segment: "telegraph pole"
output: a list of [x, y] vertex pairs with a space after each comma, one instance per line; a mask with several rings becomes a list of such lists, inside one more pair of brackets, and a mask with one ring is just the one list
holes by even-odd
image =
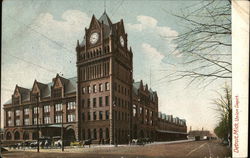
[[61, 133], [62, 147], [62, 151], [64, 151], [64, 146], [63, 133], [64, 135], [63, 130], [64, 132], [63, 127], [63, 112], [62, 110], [62, 114], [61, 127]]
[[39, 97], [38, 92], [36, 97], [37, 105], [37, 152], [39, 153], [40, 152], [39, 149], [39, 143], [40, 145], [39, 140], [39, 110], [38, 112], [39, 106]]

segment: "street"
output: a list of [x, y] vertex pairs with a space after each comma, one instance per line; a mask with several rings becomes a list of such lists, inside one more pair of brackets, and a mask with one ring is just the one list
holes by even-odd
[[109, 157], [116, 158], [157, 158], [179, 158], [183, 157], [190, 158], [224, 158], [230, 156], [229, 150], [226, 146], [222, 146], [219, 142], [214, 140], [213, 141], [196, 141], [177, 143], [160, 143], [150, 144], [143, 146], [132, 145], [132, 146], [108, 147], [74, 148], [66, 148], [64, 152], [61, 152], [60, 149], [42, 149], [40, 153], [37, 153], [35, 149], [31, 150], [21, 151], [16, 150], [3, 153], [3, 158], [11, 158], [15, 157], [22, 158], [33, 158], [37, 157], [44, 158], [65, 158], [69, 157], [80, 158], [84, 157], [91, 158], [111, 158]]

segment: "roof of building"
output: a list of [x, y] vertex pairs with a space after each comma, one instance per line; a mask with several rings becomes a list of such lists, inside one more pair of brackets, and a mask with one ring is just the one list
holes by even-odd
[[[102, 24], [103, 22], [103, 27], [104, 39], [108, 38], [111, 34], [115, 35], [116, 34], [116, 30], [118, 26], [121, 23], [119, 22], [113, 24], [106, 12], [105, 11], [99, 19], [95, 19], [100, 23], [98, 24]], [[86, 42], [85, 37], [84, 37], [82, 41], [83, 42], [80, 42], [79, 46], [82, 47], [84, 46]], [[95, 16], [92, 17], [95, 18]]]
[[[73, 93], [76, 92], [76, 87], [77, 77], [73, 77], [66, 79], [68, 78], [64, 78], [60, 76], [59, 76], [65, 89], [65, 94]], [[51, 95], [51, 87], [53, 86], [54, 82], [50, 82], [46, 84], [35, 81], [38, 83], [38, 86], [41, 91], [41, 97], [43, 98], [50, 97]], [[30, 99], [30, 92], [32, 89], [33, 88], [29, 89], [18, 86], [22, 99], [22, 101], [29, 101]], [[12, 99], [10, 99], [4, 104], [10, 104], [12, 103]]]
[[[143, 85], [142, 79], [141, 81], [135, 82], [133, 84], [133, 92], [137, 95], [138, 95], [138, 91], [140, 88], [142, 86], [144, 90], [146, 89], [147, 85]], [[157, 94], [157, 92], [152, 90], [151, 88], [148, 90], [150, 94], [150, 97], [154, 98]]]
[[112, 23], [106, 12], [106, 10], [98, 20], [99, 21], [102, 23], [103, 21], [103, 25], [104, 24], [108, 26], [111, 26], [112, 24]]

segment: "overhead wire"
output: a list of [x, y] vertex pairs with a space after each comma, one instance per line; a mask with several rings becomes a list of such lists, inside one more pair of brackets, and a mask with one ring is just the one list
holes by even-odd
[[[65, 51], [71, 54], [73, 54], [70, 50], [59, 43], [58, 42], [51, 39], [47, 36], [43, 34], [29, 26], [25, 24], [20, 22], [21, 21], [18, 21], [12, 17], [7, 15], [8, 17], [17, 23], [24, 25], [26, 27], [36, 33], [40, 35], [44, 38], [50, 41], [60, 47], [68, 51]], [[57, 71], [50, 69], [49, 69], [38, 64], [36, 64], [32, 62], [16, 56], [12, 54], [8, 53], [5, 54], [9, 56], [10, 56], [22, 61], [32, 65], [36, 66], [40, 68], [48, 71], [52, 73], [57, 73]], [[74, 55], [76, 55], [75, 52]]]

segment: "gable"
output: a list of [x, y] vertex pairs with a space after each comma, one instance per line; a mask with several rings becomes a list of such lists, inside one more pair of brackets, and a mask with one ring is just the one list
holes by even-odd
[[101, 29], [100, 25], [97, 19], [96, 19], [94, 15], [93, 15], [90, 23], [89, 30]]
[[19, 97], [20, 95], [20, 93], [17, 86], [14, 91], [14, 97]]
[[39, 86], [38, 88], [37, 82], [35, 82], [32, 89], [32, 93], [39, 93], [40, 91]]
[[58, 88], [62, 88], [63, 86], [63, 85], [59, 77], [58, 76], [55, 80], [53, 87], [53, 88], [57, 89]]

